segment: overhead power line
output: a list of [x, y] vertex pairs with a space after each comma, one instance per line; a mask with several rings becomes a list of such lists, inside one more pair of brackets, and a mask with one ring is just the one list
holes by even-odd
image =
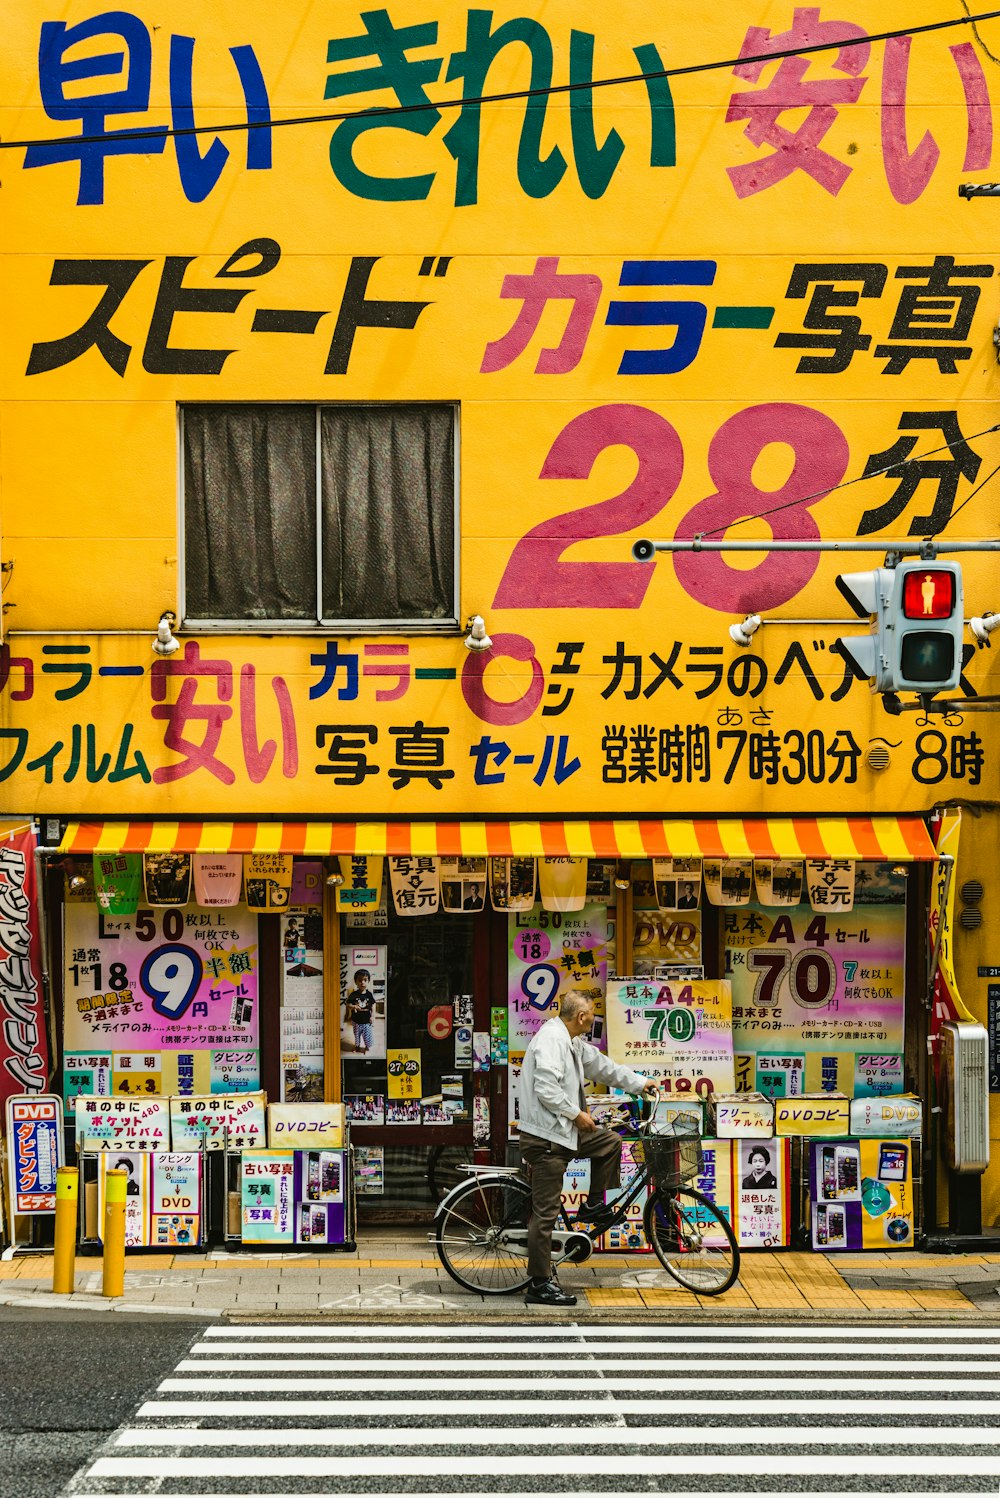
[[89, 135], [0, 141], [0, 150], [24, 149], [33, 146], [48, 146], [68, 139], [75, 145], [100, 143], [106, 140], [161, 140], [180, 136], [217, 135], [368, 118], [382, 120], [413, 114], [576, 93], [731, 69], [750, 62], [761, 63], [832, 51], [955, 28], [1000, 18], [1000, 10], [987, 12], [831, 42], [618, 76], [611, 78], [422, 103], [333, 112], [276, 119], [254, 120], [202, 126], [108, 131]]

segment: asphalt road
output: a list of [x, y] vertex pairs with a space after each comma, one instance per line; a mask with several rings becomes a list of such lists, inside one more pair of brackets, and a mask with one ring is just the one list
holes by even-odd
[[130, 1416], [138, 1403], [179, 1360], [200, 1333], [202, 1324], [185, 1319], [0, 1309], [0, 1366], [3, 1370], [0, 1398], [0, 1492], [4, 1498], [54, 1498], [106, 1437]]

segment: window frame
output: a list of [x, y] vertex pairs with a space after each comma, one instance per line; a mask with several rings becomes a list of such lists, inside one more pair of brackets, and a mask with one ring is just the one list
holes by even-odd
[[[461, 562], [460, 499], [460, 402], [447, 400], [331, 401], [194, 400], [177, 403], [178, 508], [177, 512], [179, 628], [187, 632], [209, 633], [324, 634], [454, 634], [460, 632]], [[314, 559], [316, 586], [316, 617], [312, 619], [205, 619], [187, 616], [185, 455], [184, 415], [187, 408], [192, 407], [296, 407], [313, 410], [315, 425], [315, 482], [316, 548]], [[321, 421], [324, 409], [408, 409], [431, 406], [449, 410], [452, 415], [453, 482], [452, 504], [453, 564], [452, 614], [440, 619], [328, 619], [322, 617], [323, 581], [322, 551], [323, 545]]]

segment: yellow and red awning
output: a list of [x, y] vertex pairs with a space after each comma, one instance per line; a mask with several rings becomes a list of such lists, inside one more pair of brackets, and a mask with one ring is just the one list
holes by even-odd
[[857, 859], [896, 862], [937, 859], [937, 852], [921, 817], [888, 815], [871, 817], [828, 817], [532, 821], [528, 820], [462, 821], [70, 821], [58, 852], [79, 855], [116, 852], [185, 852], [198, 853], [283, 852], [316, 857], [344, 853], [483, 856], [492, 855], [579, 856], [619, 859], [655, 857]]

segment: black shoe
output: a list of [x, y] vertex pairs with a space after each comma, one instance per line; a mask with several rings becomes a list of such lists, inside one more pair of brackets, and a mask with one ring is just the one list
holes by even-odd
[[530, 1283], [527, 1288], [524, 1299], [526, 1304], [537, 1304], [562, 1307], [576, 1306], [578, 1297], [566, 1293], [555, 1280], [551, 1279], [540, 1284]]
[[588, 1224], [591, 1230], [599, 1234], [608, 1228], [614, 1219], [615, 1213], [614, 1207], [609, 1204], [601, 1204], [597, 1206], [590, 1206], [585, 1203], [576, 1214], [572, 1220], [572, 1227], [577, 1229], [586, 1230]]

